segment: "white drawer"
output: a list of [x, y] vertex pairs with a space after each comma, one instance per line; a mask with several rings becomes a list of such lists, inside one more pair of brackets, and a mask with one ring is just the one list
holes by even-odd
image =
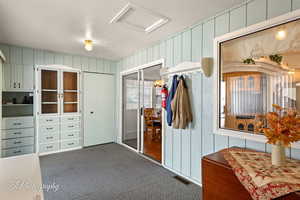
[[79, 122], [80, 120], [80, 116], [65, 116], [61, 117], [61, 122], [62, 124], [65, 123]]
[[73, 132], [62, 132], [61, 135], [61, 139], [64, 140], [75, 139], [79, 138], [79, 132], [77, 131]]
[[42, 116], [44, 117], [40, 117], [39, 122], [41, 125], [48, 124], [58, 124], [59, 122], [59, 117], [55, 116]]
[[59, 124], [51, 124], [47, 125], [41, 125], [39, 128], [39, 135], [47, 134], [55, 132], [59, 132]]
[[73, 139], [75, 140], [63, 141], [61, 143], [61, 149], [67, 149], [79, 147], [80, 145], [79, 139]]
[[39, 143], [52, 143], [58, 141], [59, 141], [59, 133], [51, 133], [47, 134], [43, 134], [39, 135]]
[[25, 128], [29, 128], [34, 127], [34, 121], [33, 117], [18, 117], [14, 118], [3, 118], [2, 121], [2, 129], [8, 129]]
[[26, 154], [34, 153], [34, 147], [32, 146], [25, 146], [27, 147], [22, 147], [14, 148], [10, 149], [2, 150], [2, 157], [6, 157], [15, 156]]
[[77, 122], [75, 123], [67, 123], [61, 124], [61, 131], [63, 132], [78, 131], [80, 130], [80, 126], [79, 124], [81, 123]]
[[24, 129], [14, 129], [6, 130], [2, 130], [2, 139], [8, 139], [24, 137], [33, 137], [34, 135], [34, 128], [28, 128]]
[[2, 140], [2, 149], [5, 149], [18, 147], [25, 146], [34, 145], [34, 137], [24, 137], [26, 138], [22, 138], [12, 139]]
[[47, 152], [58, 151], [59, 149], [59, 144], [57, 141], [56, 143], [42, 144], [39, 145], [39, 153], [43, 153]]

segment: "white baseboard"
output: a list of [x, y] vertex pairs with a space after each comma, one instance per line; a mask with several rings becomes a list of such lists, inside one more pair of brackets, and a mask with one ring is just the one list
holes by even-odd
[[70, 151], [82, 149], [83, 147], [80, 146], [80, 147], [73, 148], [61, 150], [48, 152], [43, 153], [39, 153], [39, 156], [45, 156], [46, 155], [58, 153]]
[[162, 165], [164, 168], [182, 177], [195, 184], [201, 187], [202, 187], [202, 183], [199, 182], [199, 181], [192, 179], [191, 178], [184, 175], [170, 168], [165, 165]]

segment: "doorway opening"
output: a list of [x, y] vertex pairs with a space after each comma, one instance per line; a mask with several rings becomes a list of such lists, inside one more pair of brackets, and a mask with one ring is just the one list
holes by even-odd
[[163, 82], [160, 73], [163, 64], [159, 64], [135, 71], [122, 76], [122, 91], [123, 95], [122, 106], [122, 143], [132, 149], [143, 154], [148, 157], [160, 163], [162, 162], [162, 135], [163, 129], [161, 88], [162, 90]]

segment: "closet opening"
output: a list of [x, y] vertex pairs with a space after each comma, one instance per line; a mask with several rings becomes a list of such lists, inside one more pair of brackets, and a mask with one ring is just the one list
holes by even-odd
[[122, 144], [144, 155], [157, 162], [162, 163], [162, 138], [163, 128], [162, 96], [161, 91], [163, 87], [163, 82], [160, 73], [163, 64], [157, 64], [128, 73], [122, 75], [122, 119]]

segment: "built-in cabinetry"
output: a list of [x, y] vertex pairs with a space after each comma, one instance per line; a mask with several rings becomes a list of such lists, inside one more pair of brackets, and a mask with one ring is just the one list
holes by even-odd
[[81, 123], [80, 100], [80, 70], [64, 66], [38, 66], [36, 69], [36, 83], [37, 87], [36, 92], [37, 102], [37, 129], [38, 143], [37, 147], [38, 151], [41, 155], [79, 148], [81, 147]]
[[5, 76], [3, 80], [3, 91], [33, 91], [34, 89], [34, 66], [32, 65], [9, 64], [8, 64], [4, 64], [3, 68], [3, 72]]
[[30, 116], [26, 117], [13, 117], [3, 118], [2, 121], [2, 157], [7, 157], [20, 155], [24, 154], [33, 153], [34, 151], [35, 138], [34, 123], [34, 118], [33, 116]]

